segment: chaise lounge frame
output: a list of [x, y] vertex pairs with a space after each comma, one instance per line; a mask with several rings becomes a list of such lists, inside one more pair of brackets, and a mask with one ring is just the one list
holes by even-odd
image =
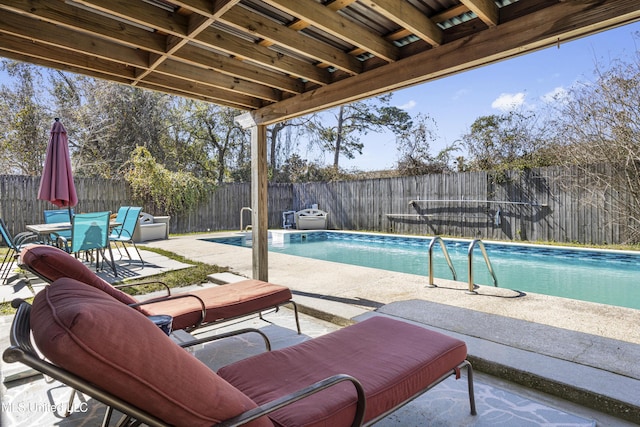
[[[156, 314], [165, 314], [174, 316], [174, 329], [183, 329], [189, 333], [204, 326], [228, 322], [256, 314], [262, 318], [262, 313], [271, 310], [278, 310], [281, 306], [290, 305], [294, 311], [297, 333], [301, 333], [297, 303], [293, 301], [291, 291], [286, 287], [249, 279], [234, 283], [182, 293], [172, 294], [169, 286], [162, 282], [155, 281], [133, 284], [112, 285], [98, 276], [78, 260], [58, 248], [46, 245], [32, 245], [20, 254], [20, 266], [49, 283], [63, 277], [72, 278], [104, 291], [120, 301], [149, 315]], [[261, 298], [266, 291], [277, 289], [279, 297], [263, 303], [249, 301], [254, 308], [248, 309], [235, 301], [227, 305], [214, 304], [208, 307], [206, 301], [213, 301], [218, 297], [224, 297], [227, 291], [239, 290], [240, 298], [250, 293], [250, 298]], [[120, 289], [155, 284], [165, 287], [166, 295], [141, 301], [121, 292]], [[173, 307], [166, 305], [180, 299], [194, 299], [195, 301], [189, 313], [179, 313], [172, 311]], [[219, 312], [222, 308], [226, 314], [217, 318], [208, 319], [208, 313]], [[185, 324], [185, 317], [195, 319]]]
[[[102, 427], [108, 427], [114, 409], [122, 413], [122, 417], [115, 425], [121, 427], [138, 425], [142, 423], [154, 427], [171, 427], [170, 425], [148, 413], [113, 395], [74, 374], [47, 361], [39, 355], [31, 340], [30, 315], [32, 306], [24, 300], [17, 299], [12, 302], [12, 306], [17, 309], [10, 331], [10, 340], [11, 346], [4, 350], [3, 355], [4, 362], [9, 363], [19, 362], [70, 387], [76, 392], [80, 392], [92, 397], [106, 405], [107, 412], [103, 420]], [[216, 427], [230, 427], [239, 426], [327, 388], [341, 382], [347, 381], [353, 383], [358, 395], [358, 408], [354, 426], [358, 425], [357, 420], [361, 420], [364, 415], [364, 392], [359, 382], [354, 378], [347, 375], [335, 375], [288, 396], [261, 407], [221, 424]], [[223, 338], [225, 336], [215, 336], [208, 338], [177, 344], [185, 348]], [[236, 334], [229, 332], [228, 336]]]
[[[149, 413], [109, 393], [74, 374], [53, 364], [40, 357], [31, 341], [31, 305], [21, 300], [15, 300], [13, 304], [17, 309], [10, 333], [11, 346], [4, 351], [3, 356], [4, 361], [9, 363], [20, 362], [37, 370], [90, 396], [107, 405], [107, 412], [102, 425], [108, 425], [113, 409], [120, 411], [123, 415], [116, 425], [121, 426], [130, 426], [142, 423], [152, 426], [168, 426], [169, 424]], [[239, 426], [313, 395], [323, 390], [342, 382], [350, 382], [356, 390], [357, 400], [355, 415], [351, 426], [371, 425], [408, 403], [453, 374], [459, 379], [461, 369], [467, 368], [467, 375], [470, 409], [472, 415], [476, 415], [476, 411], [473, 387], [473, 369], [468, 361], [464, 360], [450, 371], [430, 383], [426, 387], [394, 407], [363, 424], [367, 398], [366, 394], [360, 381], [352, 376], [344, 374], [334, 375], [275, 400], [266, 403], [216, 425], [221, 426]], [[188, 347], [191, 343], [185, 343], [182, 347]]]

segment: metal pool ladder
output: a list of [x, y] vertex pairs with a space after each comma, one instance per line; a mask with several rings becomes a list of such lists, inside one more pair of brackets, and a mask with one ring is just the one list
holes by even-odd
[[240, 231], [247, 231], [252, 228], [252, 225], [247, 225], [246, 229], [243, 229], [243, 215], [244, 211], [247, 211], [252, 212], [252, 209], [249, 207], [243, 207], [240, 212]]
[[457, 280], [457, 275], [454, 267], [447, 250], [444, 242], [442, 238], [436, 235], [431, 241], [429, 245], [428, 252], [429, 283], [428, 286], [431, 287], [437, 287], [434, 283], [433, 264], [433, 248], [438, 241], [439, 243], [445, 258], [452, 273], [454, 282]]
[[473, 252], [474, 248], [477, 244], [480, 248], [489, 272], [493, 279], [495, 288], [498, 286], [498, 281], [486, 251], [485, 247], [483, 243], [480, 239], [476, 239], [471, 242], [468, 251], [468, 280], [469, 290], [466, 292], [469, 294], [478, 294], [474, 289], [473, 270], [472, 264]]

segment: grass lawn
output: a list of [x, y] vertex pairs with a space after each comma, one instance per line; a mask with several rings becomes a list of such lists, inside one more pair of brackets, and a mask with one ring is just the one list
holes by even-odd
[[[193, 261], [164, 250], [145, 247], [144, 250], [154, 252], [175, 260], [195, 265], [189, 268], [163, 273], [155, 276], [132, 280], [127, 280], [126, 283], [131, 284], [153, 281], [163, 282], [171, 288], [175, 288], [208, 282], [206, 277], [211, 274], [228, 271], [229, 269], [203, 263]], [[122, 290], [132, 295], [138, 295], [164, 289], [163, 285], [157, 284], [151, 284], [132, 288], [123, 288]], [[12, 315], [16, 310], [12, 308], [10, 302], [0, 303], [0, 315]], [[8, 248], [0, 248], [0, 259], [4, 258]]]

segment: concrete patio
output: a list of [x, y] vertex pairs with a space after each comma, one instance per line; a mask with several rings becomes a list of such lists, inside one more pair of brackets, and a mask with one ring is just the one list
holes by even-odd
[[[480, 295], [471, 296], [463, 294], [464, 284], [437, 280], [438, 288], [425, 288], [426, 278], [270, 253], [269, 280], [291, 287], [296, 300], [303, 310], [302, 337], [294, 333], [292, 314], [286, 310], [267, 315], [268, 324], [256, 318], [247, 320], [252, 326], [260, 327], [272, 340], [275, 348], [290, 345], [373, 315], [393, 316], [461, 338], [468, 344], [470, 358], [476, 369], [476, 397], [479, 413], [477, 417], [470, 417], [464, 381], [449, 379], [378, 424], [386, 426], [465, 425], [634, 425], [640, 413], [640, 337], [636, 325], [640, 323], [640, 313], [634, 310], [619, 309], [535, 295], [512, 299], [507, 290], [480, 289]], [[68, 398], [69, 389], [34, 375], [18, 381], [14, 368], [3, 364], [3, 380], [14, 379], [3, 384], [3, 425], [14, 426], [47, 425], [94, 425], [103, 406], [91, 401], [76, 400], [77, 410], [67, 419], [58, 414]], [[229, 267], [237, 276], [251, 276], [251, 249], [209, 243], [201, 239], [212, 236], [176, 236], [164, 241], [148, 242], [147, 246], [165, 249], [195, 260]], [[194, 353], [214, 369], [238, 358], [246, 357], [264, 350], [249, 338], [234, 338], [203, 346]], [[185, 267], [158, 255], [143, 250], [143, 257], [150, 267], [138, 270], [130, 264], [131, 275], [150, 274], [156, 269]], [[6, 348], [9, 316], [0, 321], [2, 349]], [[233, 276], [222, 274], [217, 280], [233, 280]], [[220, 330], [206, 329], [202, 334], [214, 334]], [[24, 411], [31, 401], [33, 411]]]

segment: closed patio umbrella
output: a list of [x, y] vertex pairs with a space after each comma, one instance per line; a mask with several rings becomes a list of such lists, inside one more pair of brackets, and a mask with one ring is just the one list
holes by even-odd
[[43, 171], [38, 194], [38, 199], [49, 201], [59, 207], [68, 207], [71, 219], [71, 208], [77, 204], [78, 199], [72, 173], [71, 162], [68, 147], [67, 133], [62, 123], [56, 118], [51, 130]]

